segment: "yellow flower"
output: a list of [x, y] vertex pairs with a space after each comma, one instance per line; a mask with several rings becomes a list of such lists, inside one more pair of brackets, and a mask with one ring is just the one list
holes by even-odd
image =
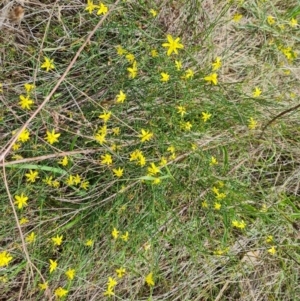
[[87, 190], [90, 184], [89, 181], [85, 181], [80, 184], [80, 188], [85, 189], [83, 190]]
[[105, 123], [103, 126], [98, 129], [97, 133], [101, 134], [102, 135], [106, 135], [107, 133], [107, 126]]
[[50, 70], [54, 69], [55, 67], [53, 61], [55, 60], [51, 59], [47, 58], [49, 57], [44, 57], [44, 62], [41, 66], [41, 68], [45, 68], [47, 72]]
[[32, 233], [26, 236], [26, 242], [31, 243], [35, 241], [36, 237], [35, 233], [33, 231]]
[[180, 61], [175, 60], [175, 64], [177, 71], [180, 71], [182, 68], [182, 62]]
[[260, 211], [261, 212], [267, 212], [268, 210], [268, 206], [267, 208], [266, 204], [262, 204]]
[[61, 288], [63, 287], [58, 287], [55, 291], [54, 293], [56, 297], [61, 298], [67, 295], [68, 294], [68, 290]]
[[133, 161], [138, 160], [141, 155], [142, 157], [142, 152], [140, 150], [137, 150], [133, 151], [130, 155], [130, 159], [128, 160]]
[[137, 71], [138, 71], [137, 67], [137, 63], [138, 62], [134, 61], [132, 67], [127, 68], [127, 70], [129, 73], [129, 78], [133, 79], [134, 78], [137, 76]]
[[16, 154], [11, 157], [15, 160], [20, 160], [24, 158], [20, 155], [18, 155]]
[[273, 241], [273, 237], [274, 236], [271, 235], [267, 236], [266, 241], [268, 243], [274, 242]]
[[100, 2], [99, 7], [98, 5], [99, 9], [97, 13], [97, 15], [99, 15], [103, 14], [103, 15], [107, 13], [108, 11], [108, 7], [104, 5], [104, 4]]
[[117, 274], [118, 278], [122, 278], [125, 274], [126, 273], [126, 269], [124, 268], [120, 268], [115, 270]]
[[208, 208], [208, 204], [206, 200], [204, 200], [201, 204], [202, 207], [204, 208]]
[[162, 157], [160, 162], [159, 165], [161, 166], [165, 166], [167, 163], [167, 159], [164, 157]]
[[119, 103], [123, 103], [126, 99], [126, 95], [121, 89], [119, 93], [116, 97], [116, 102]]
[[126, 56], [126, 58], [129, 63], [133, 63], [135, 61], [135, 57], [134, 54], [130, 53], [129, 52]]
[[114, 143], [114, 144], [111, 145], [110, 148], [112, 151], [116, 152], [122, 149], [122, 146], [119, 145]]
[[202, 112], [202, 119], [204, 122], [208, 122], [206, 121], [210, 119], [212, 115], [211, 114], [206, 112]]
[[276, 250], [275, 246], [272, 246], [269, 250], [268, 248], [268, 253], [272, 255], [275, 255], [276, 251]]
[[163, 72], [161, 74], [161, 80], [162, 82], [166, 82], [169, 81], [170, 77], [171, 76], [167, 73]]
[[233, 220], [232, 222], [232, 226], [233, 226], [240, 229], [244, 229], [246, 227], [246, 223], [242, 220], [241, 221]]
[[280, 49], [281, 51], [289, 61], [291, 61], [297, 57], [297, 53], [293, 51], [291, 47], [285, 47], [287, 48], [282, 48]]
[[221, 200], [226, 198], [226, 194], [224, 193], [218, 193], [217, 195], [216, 193], [216, 198], [217, 200]]
[[66, 156], [64, 156], [62, 160], [58, 162], [60, 164], [64, 166], [67, 166], [68, 164], [68, 157]]
[[251, 117], [249, 120], [248, 127], [250, 130], [254, 130], [257, 126], [258, 122]]
[[219, 164], [218, 163], [217, 159], [213, 156], [211, 158], [210, 164], [211, 166], [215, 165]]
[[15, 196], [15, 201], [14, 203], [18, 205], [18, 209], [22, 209], [23, 207], [28, 205], [27, 203], [28, 197], [24, 195], [23, 196], [23, 192], [20, 196], [18, 195]]
[[104, 154], [106, 155], [102, 155], [101, 158], [102, 158], [101, 162], [102, 164], [111, 165], [112, 163], [112, 156], [109, 154]]
[[217, 85], [218, 81], [217, 77], [218, 79], [218, 77], [217, 73], [213, 73], [209, 75], [205, 77], [204, 76], [204, 80], [211, 83], [215, 85]]
[[174, 52], [176, 54], [178, 54], [178, 50], [176, 49], [182, 49], [184, 48], [183, 44], [180, 43], [180, 39], [179, 37], [174, 40], [172, 36], [171, 35], [167, 35], [167, 39], [168, 43], [163, 43], [162, 46], [168, 48], [167, 53], [168, 57], [169, 56]]
[[49, 269], [50, 273], [51, 273], [56, 270], [57, 266], [57, 261], [50, 259], [49, 262], [50, 260], [50, 265]]
[[118, 177], [120, 177], [118, 178], [122, 177], [124, 169], [123, 169], [119, 167], [118, 169], [113, 169], [113, 173]]
[[80, 184], [81, 180], [81, 178], [79, 174], [76, 174], [73, 178], [74, 182], [76, 185]]
[[51, 239], [55, 246], [60, 246], [62, 244], [63, 236], [64, 235], [59, 236], [58, 233], [56, 237], [52, 237]]
[[52, 186], [55, 188], [58, 188], [60, 186], [60, 182], [56, 180], [52, 182]]
[[221, 204], [217, 202], [215, 202], [214, 205], [214, 209], [216, 210], [220, 210], [221, 206]]
[[119, 231], [115, 228], [114, 227], [112, 233], [111, 233], [113, 238], [116, 239], [117, 239], [119, 235]]
[[146, 251], [150, 250], [151, 246], [152, 245], [148, 242], [146, 242], [143, 246], [144, 250]]
[[158, 53], [156, 49], [152, 49], [151, 52], [150, 52], [152, 57], [158, 57]]
[[24, 87], [26, 91], [27, 95], [35, 88], [35, 85], [27, 83], [26, 84], [25, 82]]
[[85, 246], [90, 247], [92, 247], [94, 243], [95, 242], [91, 239], [88, 239], [87, 241], [86, 239]]
[[75, 269], [68, 269], [65, 273], [65, 274], [69, 280], [73, 280], [75, 276]]
[[149, 11], [152, 16], [155, 17], [156, 17], [157, 13], [157, 11], [153, 9], [149, 9], [151, 10]]
[[117, 54], [121, 56], [127, 53], [127, 52], [121, 45], [117, 45], [119, 46], [116, 46]]
[[51, 144], [51, 145], [56, 142], [58, 142], [58, 138], [59, 138], [61, 134], [59, 133], [55, 133], [55, 131], [53, 128], [51, 132], [50, 133], [47, 129], [45, 140]]
[[269, 25], [273, 25], [275, 22], [275, 20], [273, 16], [270, 15], [267, 17], [267, 21]]
[[176, 152], [175, 151], [175, 147], [174, 146], [170, 146], [167, 148], [167, 152], [168, 151], [172, 153]]
[[238, 23], [241, 19], [243, 16], [242, 14], [237, 13], [235, 14], [234, 15], [232, 19], [234, 22]]
[[294, 18], [292, 18], [289, 23], [292, 28], [293, 26], [293, 28], [297, 26], [298, 24], [297, 20]]
[[120, 128], [118, 127], [114, 128], [112, 128], [113, 135], [118, 136], [120, 135]]
[[87, 5], [85, 9], [85, 10], [89, 12], [90, 15], [92, 13], [94, 9], [98, 8], [98, 6], [94, 4], [92, 0], [88, 0]]
[[71, 175], [70, 174], [67, 180], [66, 179], [66, 183], [69, 187], [70, 186], [74, 185], [74, 177]]
[[38, 284], [38, 285], [41, 291], [42, 289], [42, 291], [48, 289], [48, 282], [46, 282], [42, 283]]
[[125, 233], [125, 234], [122, 235], [121, 238], [123, 241], [127, 242], [129, 238], [129, 234], [127, 230]]
[[144, 165], [145, 167], [146, 162], [146, 158], [142, 155], [140, 155], [139, 158], [138, 164], [143, 167]]
[[227, 248], [223, 248], [225, 249], [218, 249], [213, 252], [215, 256], [216, 255], [219, 256], [223, 255], [228, 252], [229, 249]]
[[213, 71], [215, 71], [219, 69], [220, 69], [220, 68], [222, 65], [221, 59], [220, 57], [216, 57], [216, 58], [215, 62], [212, 63]]
[[105, 296], [106, 296], [110, 297], [115, 295], [115, 294], [112, 289], [113, 288], [108, 287], [107, 290], [102, 294]]
[[223, 185], [225, 185], [223, 181], [217, 181], [217, 183], [216, 184], [221, 188], [225, 186]]
[[105, 124], [110, 118], [112, 113], [109, 111], [103, 111], [103, 112], [100, 116], [99, 114], [99, 118], [103, 120]]
[[28, 130], [26, 129], [24, 129], [19, 135], [17, 139], [17, 141], [25, 142], [29, 140], [30, 136], [30, 134]]
[[182, 129], [186, 131], [190, 131], [192, 127], [193, 126], [191, 122], [187, 121], [188, 122], [181, 122], [180, 126], [181, 126]]
[[259, 97], [261, 95], [262, 91], [259, 87], [255, 87], [255, 89], [252, 94], [254, 98], [255, 97]]
[[193, 78], [194, 74], [193, 70], [191, 69], [187, 69], [185, 73], [182, 78], [185, 79]]
[[139, 139], [140, 137], [141, 142], [143, 142], [151, 140], [153, 136], [153, 133], [147, 130], [141, 129], [141, 134], [138, 135]]
[[113, 277], [109, 277], [108, 280], [108, 281], [107, 285], [109, 289], [113, 289], [117, 284], [117, 282]]
[[157, 175], [155, 174], [160, 173], [160, 169], [155, 165], [156, 164], [152, 162], [150, 167], [148, 167], [148, 170], [147, 168], [149, 174], [152, 175]]
[[16, 143], [14, 143], [12, 147], [13, 150], [15, 151], [20, 149], [21, 145], [22, 144]]
[[26, 109], [30, 110], [30, 106], [35, 103], [34, 102], [34, 101], [29, 98], [29, 95], [26, 96], [26, 97], [22, 95], [20, 95], [20, 100], [19, 105], [20, 105], [22, 109]]
[[28, 174], [27, 172], [25, 175], [27, 177], [27, 181], [33, 183], [35, 182], [38, 177], [39, 179], [38, 174], [38, 172], [36, 171], [30, 170]]
[[217, 187], [213, 187], [212, 190], [217, 196], [219, 193], [220, 193], [218, 188]]
[[46, 178], [42, 180], [42, 181], [48, 185], [48, 186], [52, 186], [52, 176], [47, 176]]
[[102, 145], [102, 144], [106, 142], [106, 134], [95, 133], [97, 134], [94, 136], [94, 138], [95, 140]]
[[0, 267], [8, 266], [8, 265], [13, 258], [7, 251], [3, 251], [1, 252], [0, 253]]
[[153, 179], [153, 184], [157, 184], [161, 183], [161, 179], [157, 177]]
[[153, 279], [153, 274], [152, 272], [148, 274], [145, 278], [145, 282], [146, 282], [149, 287], [150, 285], [150, 287], [155, 285], [155, 283]]
[[21, 226], [22, 225], [23, 225], [29, 222], [30, 221], [26, 218], [24, 217], [22, 218], [21, 218], [19, 222]]
[[3, 85], [4, 84], [0, 83], [0, 92], [3, 92]]

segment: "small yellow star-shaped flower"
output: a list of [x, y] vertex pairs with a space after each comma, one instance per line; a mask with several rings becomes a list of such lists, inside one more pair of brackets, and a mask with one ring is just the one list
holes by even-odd
[[41, 68], [42, 68], [46, 69], [47, 73], [50, 69], [51, 70], [55, 68], [53, 61], [55, 60], [51, 59], [47, 58], [49, 57], [44, 57], [44, 62], [41, 66]]
[[147, 130], [142, 129], [141, 132], [142, 133], [137, 136], [140, 137], [142, 143], [143, 142], [148, 141], [152, 139], [153, 135], [153, 133]]
[[45, 140], [51, 144], [51, 145], [56, 142], [58, 142], [58, 138], [59, 138], [61, 134], [59, 133], [55, 133], [55, 131], [53, 128], [51, 132], [47, 130]]
[[184, 48], [183, 44], [180, 43], [180, 39], [179, 37], [175, 39], [170, 35], [167, 35], [167, 39], [168, 43], [163, 43], [162, 46], [168, 48], [167, 53], [168, 57], [169, 56], [174, 52], [176, 54], [178, 54], [178, 50], [176, 49], [182, 49]]
[[119, 103], [123, 103], [126, 99], [126, 95], [121, 89], [119, 93], [116, 97], [116, 102]]
[[204, 76], [204, 80], [211, 83], [215, 85], [217, 85], [218, 81], [218, 75], [217, 73], [213, 73], [209, 75], [205, 77]]
[[103, 14], [103, 15], [107, 13], [108, 11], [108, 7], [106, 6], [102, 3], [100, 3], [98, 7], [99, 7], [99, 9], [97, 13], [97, 15], [99, 15]]
[[29, 95], [28, 95], [25, 97], [24, 95], [20, 95], [20, 100], [19, 105], [20, 105], [22, 109], [26, 109], [30, 110], [31, 109], [31, 105], [34, 104], [34, 101], [29, 98]]
[[22, 193], [20, 196], [18, 195], [15, 196], [15, 204], [19, 205], [18, 206], [18, 209], [22, 209], [23, 207], [28, 205], [27, 203], [28, 197], [26, 196]]
[[55, 246], [60, 246], [62, 244], [63, 236], [64, 235], [59, 236], [58, 234], [56, 237], [52, 237], [51, 239]]

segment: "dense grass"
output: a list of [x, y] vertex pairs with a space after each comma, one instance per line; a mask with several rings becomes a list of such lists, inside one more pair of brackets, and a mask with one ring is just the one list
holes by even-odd
[[[299, 220], [300, 216], [299, 187], [299, 74], [298, 65], [299, 27], [297, 23], [300, 7], [298, 1], [164, 1], [105, 1], [108, 13], [97, 15], [98, 8], [89, 13], [83, 0], [63, 1], [24, 2], [25, 15], [20, 24], [14, 24], [3, 8], [2, 17], [7, 16], [1, 27], [0, 159], [2, 182], [0, 186], [1, 221], [0, 234], [0, 293], [2, 300], [173, 300], [297, 300], [299, 295]], [[167, 54], [167, 34], [177, 39], [178, 53]], [[44, 69], [45, 57], [53, 60], [54, 68]], [[22, 106], [20, 95], [34, 102]], [[127, 96], [124, 102], [118, 101], [121, 91]], [[169, 79], [163, 82], [161, 73], [168, 73]], [[25, 127], [29, 134], [28, 141], [24, 136]]]

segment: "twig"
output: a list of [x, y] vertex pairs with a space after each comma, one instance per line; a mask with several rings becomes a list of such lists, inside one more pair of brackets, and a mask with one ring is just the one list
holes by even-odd
[[260, 139], [261, 139], [267, 127], [272, 123], [279, 118], [292, 111], [297, 110], [300, 106], [300, 104], [297, 105], [284, 111], [280, 113], [274, 117], [269, 121], [266, 124], [262, 129], [262, 131], [259, 137], [257, 138]]
[[215, 300], [215, 301], [219, 301], [222, 297], [224, 293], [224, 292], [227, 288], [229, 284], [229, 280], [227, 280], [217, 296]]
[[78, 154], [86, 154], [98, 152], [103, 149], [101, 148], [97, 148], [95, 149], [79, 150], [62, 152], [60, 153], [54, 153], [46, 155], [28, 158], [16, 160], [14, 161], [4, 162], [0, 162], [0, 167], [5, 166], [16, 165], [14, 164], [25, 163], [29, 162], [40, 161], [45, 160], [53, 158], [57, 158], [65, 156], [70, 156]]

